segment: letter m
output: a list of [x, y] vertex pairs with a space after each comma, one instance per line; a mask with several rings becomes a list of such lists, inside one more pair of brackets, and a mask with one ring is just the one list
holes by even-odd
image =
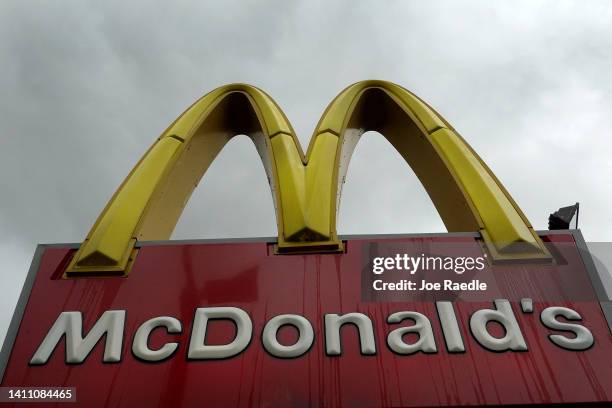
[[83, 327], [82, 316], [80, 312], [62, 312], [49, 331], [30, 361], [32, 365], [45, 365], [64, 335], [65, 336], [66, 354], [66, 363], [82, 363], [102, 337], [106, 334], [106, 338], [103, 362], [119, 362], [121, 357], [123, 335], [125, 320], [125, 310], [111, 310], [103, 313], [84, 339], [82, 333]]

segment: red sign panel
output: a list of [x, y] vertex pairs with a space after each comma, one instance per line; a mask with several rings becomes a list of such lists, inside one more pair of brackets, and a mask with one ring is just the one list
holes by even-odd
[[[483, 250], [472, 235], [445, 235], [349, 239], [343, 254], [277, 255], [267, 242], [190, 243], [172, 242], [143, 245], [128, 277], [61, 278], [76, 249], [68, 246], [41, 246], [3, 351], [5, 368], [1, 386], [40, 387], [72, 387], [77, 406], [422, 406], [596, 403], [612, 401], [612, 336], [598, 296], [598, 279], [571, 232], [542, 237], [555, 259], [554, 265], [530, 264], [491, 265], [462, 261], [461, 272], [457, 272], [459, 254], [482, 257]], [[434, 269], [413, 267], [415, 258], [434, 259], [444, 256]], [[447, 257], [454, 262], [452, 272], [440, 267]]]

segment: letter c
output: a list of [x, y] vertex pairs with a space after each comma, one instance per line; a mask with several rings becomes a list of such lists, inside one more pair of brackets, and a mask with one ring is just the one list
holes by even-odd
[[137, 330], [133, 340], [132, 349], [133, 354], [139, 359], [150, 362], [156, 362], [161, 361], [171, 356], [176, 350], [178, 346], [176, 342], [164, 344], [159, 350], [151, 350], [148, 345], [148, 341], [151, 333], [156, 327], [165, 327], [168, 333], [181, 333], [182, 329], [181, 322], [176, 318], [164, 316], [160, 316], [151, 319], [142, 324]]

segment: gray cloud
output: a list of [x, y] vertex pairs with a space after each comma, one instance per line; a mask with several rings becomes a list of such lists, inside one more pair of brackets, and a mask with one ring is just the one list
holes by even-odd
[[[561, 205], [582, 201], [581, 227], [588, 240], [611, 240], [612, 137], [612, 8], [606, 1], [442, 2], [352, 2], [157, 2], [31, 2], [5, 1], [0, 4], [0, 226], [1, 301], [0, 334], [6, 329], [36, 243], [43, 242], [80, 242], [116, 187], [159, 133], [198, 96], [228, 82], [248, 82], [263, 88], [281, 105], [294, 125], [304, 146], [327, 103], [346, 85], [367, 78], [389, 79], [411, 89], [441, 112], [487, 161], [537, 228], [545, 228], [548, 213]], [[369, 134], [358, 147], [350, 169], [340, 215], [340, 233], [441, 231], [444, 227], [427, 196], [408, 167], [379, 134]], [[237, 138], [228, 145], [199, 186], [179, 224], [173, 238], [276, 235], [271, 198], [259, 159], [247, 138]]]

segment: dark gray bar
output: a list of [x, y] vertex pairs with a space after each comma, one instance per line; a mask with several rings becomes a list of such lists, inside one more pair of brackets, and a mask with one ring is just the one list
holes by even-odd
[[0, 403], [21, 403], [50, 402], [76, 402], [76, 387], [0, 387]]

